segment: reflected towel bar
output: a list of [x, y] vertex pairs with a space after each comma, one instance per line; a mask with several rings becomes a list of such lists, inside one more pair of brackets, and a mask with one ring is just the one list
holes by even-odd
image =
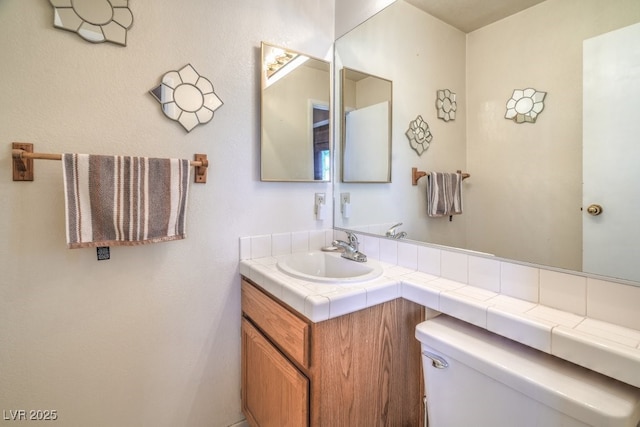
[[[33, 164], [33, 159], [58, 160], [62, 160], [62, 154], [42, 153], [33, 153], [33, 143], [22, 143], [14, 142], [12, 145], [13, 171], [13, 181], [34, 181]], [[194, 154], [194, 161], [190, 161], [190, 165], [195, 167], [195, 174], [194, 183], [206, 183], [207, 175], [208, 162], [206, 154]]]
[[[412, 186], [416, 186], [419, 179], [429, 174], [428, 172], [420, 171], [415, 167], [413, 167], [412, 170]], [[456, 172], [461, 174], [463, 180], [470, 177], [471, 175], [467, 173], [462, 173], [461, 169], [456, 171]]]

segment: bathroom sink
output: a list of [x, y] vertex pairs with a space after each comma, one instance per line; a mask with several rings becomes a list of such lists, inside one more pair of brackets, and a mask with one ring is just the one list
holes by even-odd
[[331, 283], [349, 283], [360, 282], [374, 279], [382, 275], [382, 267], [376, 260], [370, 260], [362, 263], [342, 258], [340, 254], [327, 252], [316, 251], [314, 252], [297, 253], [284, 256], [278, 260], [277, 265], [280, 271], [293, 277], [309, 281]]

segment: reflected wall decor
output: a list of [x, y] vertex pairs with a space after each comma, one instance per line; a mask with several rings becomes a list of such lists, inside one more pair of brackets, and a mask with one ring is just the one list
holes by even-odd
[[208, 123], [213, 117], [215, 111], [224, 104], [215, 93], [212, 83], [206, 78], [199, 75], [193, 66], [189, 64], [177, 71], [169, 71], [162, 77], [161, 84], [149, 91], [161, 105], [162, 111], [169, 119], [179, 122], [188, 133], [198, 125]]
[[506, 103], [507, 110], [505, 115], [505, 119], [513, 120], [517, 123], [535, 123], [538, 115], [541, 113], [544, 108], [544, 99], [546, 95], [546, 92], [539, 92], [532, 88], [525, 89], [514, 89], [512, 96]]
[[438, 90], [437, 93], [436, 106], [438, 113], [438, 117], [446, 122], [451, 120], [455, 120], [457, 107], [456, 98], [456, 94], [452, 92], [448, 89]]
[[110, 42], [121, 45], [126, 46], [127, 31], [133, 25], [133, 16], [128, 6], [128, 0], [49, 0], [54, 9], [54, 27], [76, 33], [85, 40], [94, 43]]
[[428, 123], [424, 121], [420, 114], [416, 119], [410, 122], [409, 127], [405, 134], [409, 140], [411, 148], [414, 149], [419, 156], [425, 151], [427, 150], [433, 138], [433, 136], [430, 130]]

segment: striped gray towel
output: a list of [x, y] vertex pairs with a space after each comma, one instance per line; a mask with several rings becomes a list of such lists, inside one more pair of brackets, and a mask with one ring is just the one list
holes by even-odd
[[427, 204], [428, 216], [433, 217], [449, 216], [453, 215], [462, 214], [462, 202], [461, 189], [462, 175], [458, 173], [429, 172], [427, 191]]
[[163, 159], [139, 157], [107, 156], [65, 153], [62, 160], [64, 181], [67, 243], [69, 248], [109, 246], [136, 245], [181, 239], [185, 238], [185, 220], [189, 186], [190, 164], [186, 159]]

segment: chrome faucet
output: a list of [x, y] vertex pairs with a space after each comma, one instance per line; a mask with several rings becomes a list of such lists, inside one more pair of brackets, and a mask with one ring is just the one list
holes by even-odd
[[398, 233], [397, 228], [404, 224], [402, 222], [396, 224], [391, 227], [386, 231], [385, 236], [388, 237], [395, 239], [401, 239], [406, 237], [407, 233], [403, 231]]
[[365, 254], [359, 252], [359, 242], [356, 235], [351, 232], [346, 232], [348, 242], [340, 240], [334, 240], [332, 243], [333, 246], [341, 248], [344, 250], [341, 255], [344, 258], [355, 261], [360, 262], [366, 262], [367, 258]]

